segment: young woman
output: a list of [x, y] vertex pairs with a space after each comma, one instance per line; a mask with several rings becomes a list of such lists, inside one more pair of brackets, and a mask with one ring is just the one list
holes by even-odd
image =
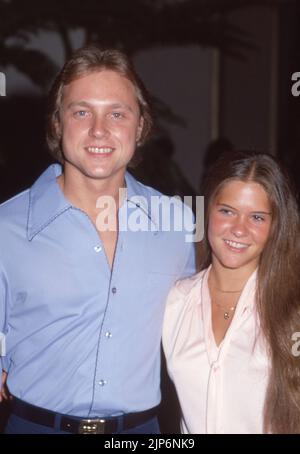
[[200, 273], [193, 277], [177, 282], [168, 297], [164, 326], [163, 343], [169, 374], [175, 385], [182, 410], [182, 433], [300, 433], [300, 358], [293, 355], [293, 333], [300, 331], [300, 285], [299, 220], [297, 204], [286, 177], [274, 159], [270, 155], [245, 152], [235, 152], [220, 159], [211, 169], [208, 175], [205, 193], [206, 215], [205, 236], [200, 246]]

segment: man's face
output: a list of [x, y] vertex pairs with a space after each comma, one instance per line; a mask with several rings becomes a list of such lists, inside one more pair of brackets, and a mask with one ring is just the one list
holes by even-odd
[[60, 115], [60, 123], [58, 127], [61, 132], [63, 153], [65, 160], [65, 173], [76, 178], [80, 177], [97, 180], [109, 180], [114, 181], [118, 184], [122, 183], [127, 165], [134, 153], [137, 141], [140, 137], [143, 122], [136, 96], [134, 87], [130, 81], [116, 72], [108, 70], [94, 72], [75, 80], [64, 87]]

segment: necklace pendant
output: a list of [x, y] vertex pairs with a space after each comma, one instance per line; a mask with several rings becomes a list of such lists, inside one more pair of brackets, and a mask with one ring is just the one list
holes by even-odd
[[225, 312], [224, 315], [224, 319], [226, 319], [226, 320], [230, 318], [230, 316], [229, 312]]

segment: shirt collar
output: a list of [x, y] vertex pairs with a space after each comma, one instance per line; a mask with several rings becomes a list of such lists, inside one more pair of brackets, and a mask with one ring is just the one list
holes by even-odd
[[[72, 204], [66, 199], [57, 182], [57, 177], [61, 175], [63, 167], [59, 164], [53, 164], [46, 169], [33, 185], [29, 192], [29, 204], [27, 228], [27, 238], [30, 241], [49, 224], [61, 214], [72, 207]], [[126, 172], [125, 177], [127, 192], [127, 196], [126, 201], [129, 207], [136, 207], [142, 210], [153, 224], [156, 230], [158, 230], [158, 224], [151, 214], [149, 195], [148, 191], [141, 190], [143, 187], [133, 176]]]
[[36, 181], [31, 188], [29, 192], [29, 204], [27, 228], [27, 235], [29, 242], [42, 230], [57, 217], [62, 213], [71, 207], [71, 203], [66, 199], [58, 184], [56, 179], [62, 172], [62, 167], [58, 164], [54, 164], [49, 166]]

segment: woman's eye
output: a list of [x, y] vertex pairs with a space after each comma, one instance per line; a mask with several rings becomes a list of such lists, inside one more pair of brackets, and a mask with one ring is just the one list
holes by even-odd
[[263, 222], [265, 220], [263, 216], [259, 215], [253, 215], [253, 219], [257, 222]]
[[228, 209], [222, 208], [218, 211], [221, 213], [225, 215], [231, 215], [232, 213], [232, 211]]

